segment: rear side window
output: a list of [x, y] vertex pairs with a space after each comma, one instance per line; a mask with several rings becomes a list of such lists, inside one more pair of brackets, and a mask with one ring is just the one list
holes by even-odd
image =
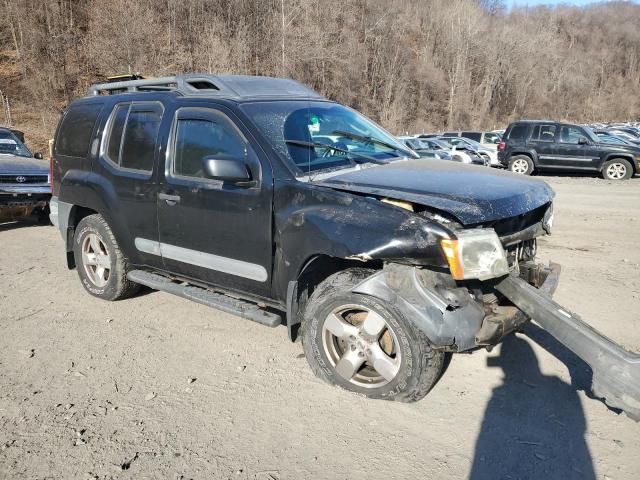
[[533, 130], [531, 137], [531, 140], [534, 140], [548, 142], [552, 142], [555, 140], [556, 126], [554, 125], [536, 125]]
[[120, 104], [116, 106], [113, 114], [106, 152], [109, 159], [116, 164], [120, 164], [120, 149], [122, 141], [122, 136], [130, 106], [130, 104]]
[[77, 157], [83, 158], [87, 156], [92, 133], [98, 116], [102, 108], [102, 104], [84, 104], [70, 107], [64, 116], [59, 131], [55, 146], [55, 153], [62, 156]]
[[508, 135], [508, 139], [513, 140], [525, 140], [528, 132], [528, 124], [517, 124], [513, 125]]
[[[122, 137], [122, 144], [120, 150], [120, 166], [124, 168], [151, 172], [153, 167], [155, 148], [163, 112], [162, 106], [157, 103], [134, 103], [130, 107]], [[117, 116], [121, 112], [116, 112]]]
[[480, 142], [481, 140], [481, 135], [483, 135], [479, 132], [462, 132], [461, 136], [475, 141]]

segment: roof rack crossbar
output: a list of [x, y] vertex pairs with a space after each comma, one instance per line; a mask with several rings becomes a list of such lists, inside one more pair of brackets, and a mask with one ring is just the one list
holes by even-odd
[[173, 76], [171, 77], [165, 77], [150, 79], [133, 80], [117, 82], [95, 84], [90, 87], [88, 91], [88, 96], [94, 96], [98, 95], [103, 91], [122, 90], [133, 91], [137, 91], [139, 87], [170, 87], [173, 85], [178, 85], [178, 77]]

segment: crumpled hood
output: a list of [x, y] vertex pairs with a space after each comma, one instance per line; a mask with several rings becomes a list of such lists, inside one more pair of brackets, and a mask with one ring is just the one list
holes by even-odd
[[442, 160], [417, 159], [406, 161], [398, 161], [385, 165], [377, 166], [335, 175], [315, 183], [338, 189], [407, 201], [446, 212], [455, 217], [464, 225], [477, 224], [520, 215], [552, 201], [554, 194], [553, 190], [543, 181], [506, 172], [487, 167], [468, 165]]
[[0, 175], [7, 174], [48, 175], [49, 171], [49, 165], [47, 161], [28, 157], [15, 156], [15, 155], [0, 154]]

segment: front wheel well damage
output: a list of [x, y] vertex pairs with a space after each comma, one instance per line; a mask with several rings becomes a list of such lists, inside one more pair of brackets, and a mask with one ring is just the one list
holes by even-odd
[[287, 325], [290, 340], [295, 341], [298, 337], [298, 332], [306, 303], [320, 283], [335, 273], [353, 268], [377, 270], [381, 270], [384, 263], [380, 260], [365, 261], [339, 258], [322, 254], [313, 256], [306, 261], [295, 281], [290, 281], [287, 296]]

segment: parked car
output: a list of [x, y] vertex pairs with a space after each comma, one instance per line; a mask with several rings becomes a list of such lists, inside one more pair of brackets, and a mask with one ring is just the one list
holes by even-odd
[[[60, 230], [68, 267], [76, 269], [83, 286], [90, 295], [109, 301], [132, 296], [142, 284], [273, 327], [285, 323], [291, 340], [301, 337], [304, 351], [313, 372], [325, 381], [368, 397], [413, 402], [425, 396], [443, 373], [449, 354], [493, 346], [529, 319], [496, 289], [516, 286], [526, 293], [508, 294], [519, 304], [556, 312], [548, 296], [530, 286], [553, 288], [558, 272], [535, 263], [536, 239], [552, 231], [554, 191], [544, 182], [490, 169], [420, 158], [378, 126], [355, 111], [328, 100], [293, 80], [238, 76], [187, 75], [174, 77], [92, 85], [87, 96], [69, 104], [57, 128], [52, 161], [53, 181], [52, 219]], [[333, 135], [351, 141], [346, 147], [326, 142]], [[545, 300], [530, 300], [531, 291]]]
[[542, 120], [524, 120], [509, 124], [499, 148], [499, 161], [513, 173], [529, 175], [536, 171], [599, 172], [605, 179], [622, 180], [629, 178], [640, 169], [640, 147], [628, 145], [604, 143], [589, 129], [578, 125]]
[[427, 143], [422, 140], [415, 137], [403, 136], [398, 138], [398, 140], [418, 154], [422, 158], [432, 158], [442, 160], [452, 160], [453, 158], [449, 152], [442, 148], [433, 148]]
[[502, 138], [500, 134], [495, 132], [475, 131], [458, 131], [456, 132], [446, 132], [441, 135], [444, 137], [463, 137], [474, 141], [481, 145], [486, 149], [497, 151], [497, 146], [500, 142]]
[[598, 138], [602, 143], [618, 144], [627, 145], [633, 145], [632, 143], [625, 139], [621, 137], [612, 134], [606, 130], [593, 130], [593, 132]]
[[637, 146], [640, 145], [640, 138], [631, 132], [625, 129], [613, 128], [607, 128], [606, 130], [609, 134], [623, 139], [632, 144]]
[[38, 153], [34, 155], [21, 140], [14, 130], [6, 128], [0, 128], [0, 221], [15, 220], [34, 214], [43, 222], [48, 221], [48, 205], [51, 194], [51, 189], [49, 183], [49, 164], [42, 159], [42, 155]]
[[487, 158], [483, 158], [475, 148], [465, 142], [455, 141], [453, 138], [437, 137], [434, 139], [427, 139], [430, 140], [437, 140], [448, 147], [453, 159], [457, 156], [459, 161], [463, 163], [486, 166], [488, 161]]
[[453, 145], [457, 147], [463, 144], [469, 146], [476, 154], [482, 158], [485, 166], [502, 167], [497, 158], [497, 150], [486, 148], [481, 144], [468, 138], [462, 137], [444, 137]]

